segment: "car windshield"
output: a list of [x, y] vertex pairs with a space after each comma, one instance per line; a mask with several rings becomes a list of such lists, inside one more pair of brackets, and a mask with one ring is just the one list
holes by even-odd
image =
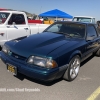
[[0, 24], [3, 24], [7, 19], [9, 15], [9, 13], [1, 12], [0, 13]]
[[74, 21], [85, 22], [91, 22], [91, 18], [78, 17], [76, 17], [72, 20]]
[[47, 28], [44, 32], [51, 32], [61, 34], [63, 34], [69, 37], [80, 38], [84, 38], [85, 36], [85, 25], [84, 24], [70, 23], [56, 23]]

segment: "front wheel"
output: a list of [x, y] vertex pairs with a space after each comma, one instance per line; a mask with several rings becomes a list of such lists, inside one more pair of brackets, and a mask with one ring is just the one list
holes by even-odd
[[68, 68], [65, 73], [63, 77], [65, 80], [69, 81], [73, 81], [77, 76], [79, 72], [80, 66], [80, 58], [77, 54], [77, 56], [73, 57], [70, 62]]

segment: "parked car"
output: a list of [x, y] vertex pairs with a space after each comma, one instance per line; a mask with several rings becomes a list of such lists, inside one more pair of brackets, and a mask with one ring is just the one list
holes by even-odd
[[3, 62], [7, 65], [7, 70], [11, 71], [14, 75], [18, 75], [16, 74], [20, 73], [30, 77], [40, 80], [47, 81], [52, 81], [59, 78], [63, 77], [66, 80], [70, 81], [74, 80], [77, 76], [79, 72], [81, 62], [83, 61], [93, 54], [100, 56], [100, 33], [98, 33], [97, 27], [93, 24], [89, 23], [73, 22], [69, 21], [71, 22], [57, 22], [53, 24], [44, 31], [43, 33], [39, 34], [32, 35], [28, 37], [21, 40], [15, 40], [9, 41], [5, 43], [1, 52], [1, 58]]
[[72, 21], [74, 21], [85, 22], [94, 23], [95, 25], [96, 22], [94, 17], [86, 16], [76, 16], [74, 17], [73, 17]]
[[24, 12], [16, 11], [0, 11], [0, 46], [1, 48], [3, 44], [7, 41], [18, 38], [23, 37], [30, 36], [28, 35], [39, 33], [44, 31], [44, 29], [45, 29], [50, 25], [42, 24], [35, 24], [37, 23], [32, 24], [28, 24], [28, 22], [26, 14]]

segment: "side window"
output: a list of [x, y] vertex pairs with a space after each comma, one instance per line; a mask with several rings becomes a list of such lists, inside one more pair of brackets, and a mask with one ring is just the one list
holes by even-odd
[[18, 25], [25, 24], [26, 24], [25, 21], [24, 15], [22, 14], [12, 14], [12, 15], [8, 22], [8, 25], [12, 25], [13, 23], [17, 25], [18, 23]]
[[47, 29], [48, 31], [53, 32], [59, 32], [60, 29], [62, 25], [60, 24], [56, 24], [54, 25], [50, 27], [52, 28]]
[[95, 23], [95, 18], [92, 19], [93, 23]]
[[96, 30], [93, 25], [88, 25], [87, 28], [87, 37], [90, 36], [98, 37], [97, 36]]

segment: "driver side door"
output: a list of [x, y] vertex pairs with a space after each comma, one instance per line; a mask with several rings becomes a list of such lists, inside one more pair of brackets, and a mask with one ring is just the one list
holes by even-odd
[[[87, 57], [93, 54], [93, 53], [98, 47], [98, 40], [97, 36], [98, 38], [97, 32], [94, 26], [93, 25], [89, 25], [87, 26], [87, 30], [86, 43], [87, 41], [86, 46], [86, 57]], [[89, 40], [87, 40], [88, 37], [92, 38]]]
[[7, 36], [8, 40], [16, 39], [17, 38], [26, 36], [30, 35], [30, 31], [29, 27], [26, 22], [25, 20], [25, 16], [23, 14], [19, 14], [13, 13], [11, 17], [8, 22], [8, 25], [6, 26], [7, 28]]

